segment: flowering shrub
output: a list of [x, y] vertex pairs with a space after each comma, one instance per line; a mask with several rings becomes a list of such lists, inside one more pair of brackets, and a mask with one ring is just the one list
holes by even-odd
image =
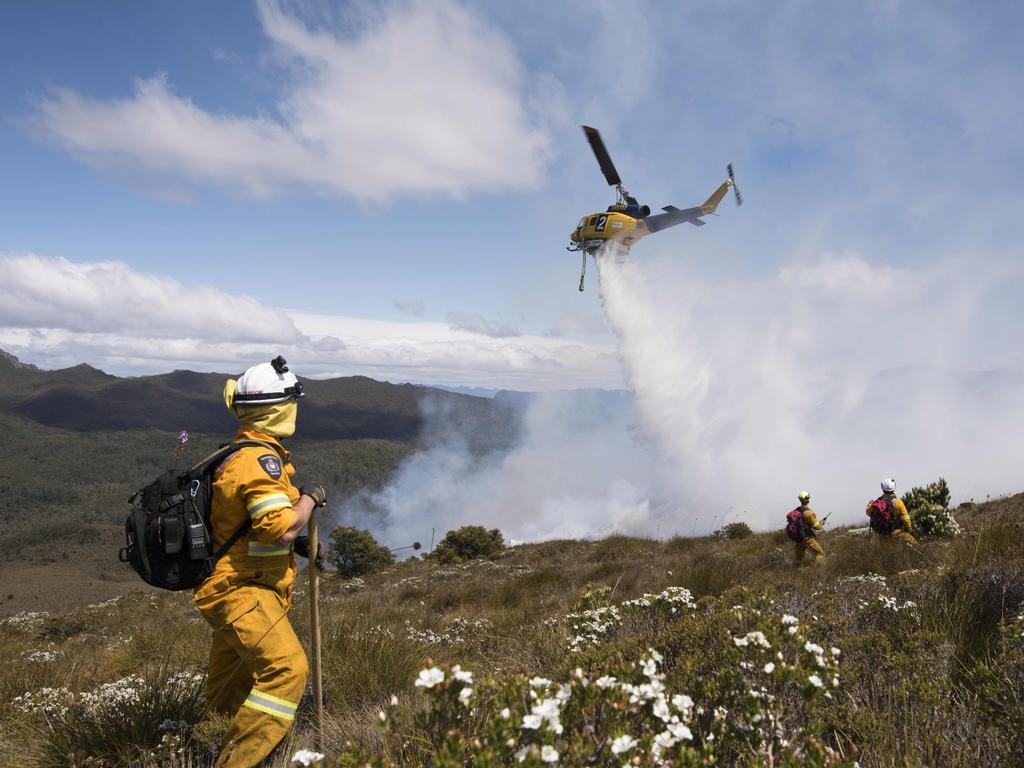
[[915, 534], [920, 537], [931, 536], [956, 536], [962, 534], [962, 529], [949, 511], [950, 493], [947, 483], [943, 478], [924, 486], [911, 488], [902, 498], [910, 516]]
[[480, 634], [490, 629], [491, 624], [488, 620], [456, 617], [438, 631], [424, 628], [414, 628], [407, 620], [407, 638], [414, 641], [437, 645], [453, 646], [466, 644], [468, 640], [478, 638]]
[[953, 516], [950, 510], [930, 502], [925, 502], [910, 512], [915, 535], [920, 537], [933, 536], [947, 537], [958, 536], [963, 533], [962, 528]]
[[[586, 648], [596, 646], [610, 638], [614, 631], [628, 619], [645, 623], [657, 628], [679, 617], [696, 606], [690, 591], [684, 587], [671, 586], [656, 594], [645, 593], [641, 597], [625, 601], [619, 606], [607, 606], [574, 612], [565, 616], [564, 620], [571, 628], [573, 632], [569, 639], [569, 650], [576, 653]], [[587, 591], [582, 600], [587, 601], [593, 593]], [[559, 624], [559, 619], [547, 621], [549, 625]]]
[[[751, 600], [699, 624], [715, 644], [714, 663], [691, 676], [652, 647], [629, 664], [611, 654], [600, 669], [584, 672], [580, 667], [554, 678], [501, 673], [480, 679], [462, 667], [428, 666], [420, 671], [414, 687], [426, 693], [426, 704], [411, 711], [397, 706], [397, 697], [380, 714], [387, 748], [372, 755], [352, 752], [343, 756], [338, 765], [404, 766], [523, 765], [642, 765], [691, 766], [724, 763], [829, 766], [850, 765], [813, 738], [807, 725], [811, 709], [829, 701], [838, 686], [839, 649], [812, 643], [800, 619], [772, 614], [765, 603]], [[684, 590], [645, 596], [622, 606], [627, 611], [661, 610], [669, 606], [687, 617], [692, 603], [689, 593]], [[430, 733], [431, 741], [408, 737], [413, 733]]]
[[20, 612], [4, 619], [0, 621], [0, 627], [8, 628], [18, 631], [28, 631], [36, 629], [41, 625], [48, 615], [46, 612]]
[[189, 728], [188, 723], [197, 721], [201, 714], [205, 691], [205, 675], [191, 672], [147, 676], [132, 675], [77, 693], [65, 688], [44, 688], [15, 697], [12, 702], [15, 709], [26, 715], [39, 718], [49, 737], [47, 746], [61, 764], [80, 764], [93, 757], [110, 758], [112, 745], [124, 751], [120, 756], [126, 762], [144, 755], [153, 758], [152, 748], [177, 749]]

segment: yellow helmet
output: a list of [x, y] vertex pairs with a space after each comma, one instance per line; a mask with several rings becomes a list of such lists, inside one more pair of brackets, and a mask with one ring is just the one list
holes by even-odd
[[810, 495], [808, 491], [803, 490], [798, 493], [798, 500], [802, 503], [806, 503], [810, 501]]

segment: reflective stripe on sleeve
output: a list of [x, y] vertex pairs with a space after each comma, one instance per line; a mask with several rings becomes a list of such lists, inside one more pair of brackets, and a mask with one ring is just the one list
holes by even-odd
[[264, 544], [256, 542], [249, 542], [248, 547], [248, 555], [258, 557], [268, 557], [289, 555], [292, 550], [291, 544], [284, 547], [272, 544]]
[[294, 719], [298, 704], [276, 697], [270, 694], [252, 689], [244, 702], [244, 705], [262, 712], [290, 721]]
[[287, 494], [281, 493], [273, 493], [255, 498], [247, 502], [247, 510], [253, 520], [257, 519], [265, 513], [282, 508], [291, 507], [291, 502]]

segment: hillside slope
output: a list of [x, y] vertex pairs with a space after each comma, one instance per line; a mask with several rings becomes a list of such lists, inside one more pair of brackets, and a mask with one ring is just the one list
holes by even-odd
[[[223, 405], [221, 392], [228, 374], [182, 371], [127, 379], [110, 375], [84, 364], [50, 372], [20, 363], [13, 355], [0, 351], [0, 384], [5, 391], [0, 410], [19, 415], [40, 424], [78, 432], [125, 430], [150, 430], [222, 433], [233, 431], [235, 422]], [[428, 399], [434, 409], [443, 409], [464, 423], [477, 424], [476, 434], [498, 435], [511, 425], [512, 407], [491, 400], [408, 384], [395, 385], [359, 376], [322, 380], [301, 379], [309, 396], [303, 401], [301, 412], [302, 437], [327, 440], [371, 438], [410, 441], [419, 438], [424, 424], [422, 403]]]
[[[822, 541], [830, 556], [822, 569], [791, 567], [791, 543], [778, 533], [737, 540], [675, 538], [665, 541], [616, 537], [600, 541], [552, 541], [513, 547], [494, 559], [445, 566], [433, 561], [405, 561], [369, 578], [344, 581], [327, 576], [321, 592], [323, 653], [328, 701], [324, 751], [341, 765], [432, 766], [481, 765], [650, 765], [656, 753], [675, 766], [933, 766], [980, 768], [1022, 765], [1024, 706], [1024, 494], [955, 511], [968, 534], [953, 540], [923, 541], [920, 550], [880, 548], [870, 537], [848, 530], [826, 531]], [[18, 662], [0, 667], [0, 755], [15, 756], [18, 765], [96, 764], [153, 766], [184, 763], [173, 751], [183, 745], [190, 765], [207, 766], [225, 723], [214, 718], [193, 729], [201, 715], [208, 630], [186, 596], [139, 589], [115, 601], [47, 614], [21, 616], [0, 624], [0, 653]], [[270, 764], [285, 768], [293, 751], [312, 746], [312, 713], [302, 708], [297, 728]], [[309, 637], [307, 599], [301, 577], [291, 618], [303, 641]]]

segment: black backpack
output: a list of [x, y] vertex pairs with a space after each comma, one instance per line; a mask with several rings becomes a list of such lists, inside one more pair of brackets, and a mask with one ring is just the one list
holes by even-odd
[[215, 564], [251, 527], [251, 520], [247, 519], [215, 554], [211, 552], [210, 518], [212, 494], [212, 473], [229, 456], [246, 446], [259, 446], [276, 452], [273, 446], [257, 441], [247, 440], [224, 445], [188, 470], [170, 469], [147, 486], [135, 492], [128, 500], [132, 504], [141, 499], [128, 516], [125, 524], [126, 546], [119, 551], [119, 559], [130, 564], [144, 581], [156, 587], [169, 590], [183, 590], [198, 587], [213, 571]]

